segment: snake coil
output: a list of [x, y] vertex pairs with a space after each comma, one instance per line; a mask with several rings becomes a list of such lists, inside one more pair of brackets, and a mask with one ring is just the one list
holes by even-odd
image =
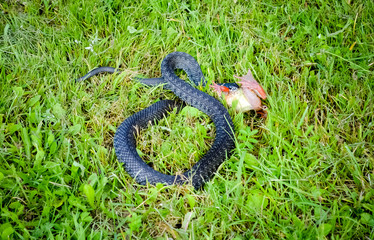
[[[166, 56], [161, 63], [161, 67], [162, 77], [150, 79], [137, 79], [144, 84], [153, 86], [159, 84], [165, 84], [164, 87], [170, 90], [177, 96], [186, 103], [200, 110], [209, 116], [215, 124], [216, 130], [216, 137], [211, 147], [207, 152], [191, 169], [180, 175], [171, 175], [163, 174], [155, 170], [145, 163], [136, 150], [136, 143], [135, 136], [138, 130], [146, 127], [149, 123], [162, 118], [166, 114], [175, 107], [182, 108], [183, 106], [179, 102], [168, 100], [162, 100], [136, 113], [124, 120], [115, 133], [114, 142], [114, 146], [117, 157], [120, 162], [124, 164], [125, 170], [140, 184], [144, 185], [148, 183], [152, 184], [161, 183], [169, 185], [191, 183], [195, 189], [201, 188], [205, 182], [209, 181], [225, 159], [230, 157], [235, 146], [234, 139], [234, 126], [230, 116], [226, 108], [215, 98], [197, 89], [177, 76], [174, 71], [177, 69], [182, 69], [187, 73], [188, 77], [196, 86], [200, 84], [206, 84], [203, 74], [199, 65], [195, 59], [189, 54], [182, 52], [175, 52]], [[107, 67], [102, 67], [93, 70], [76, 81], [80, 81], [86, 79], [101, 72], [114, 72], [118, 70]]]

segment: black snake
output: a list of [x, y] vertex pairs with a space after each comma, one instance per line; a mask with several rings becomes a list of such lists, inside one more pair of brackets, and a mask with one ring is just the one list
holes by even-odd
[[[212, 146], [208, 151], [192, 168], [181, 175], [169, 175], [163, 174], [155, 170], [145, 163], [136, 151], [136, 143], [135, 136], [138, 130], [137, 129], [145, 128], [149, 123], [161, 118], [175, 107], [183, 108], [183, 104], [170, 100], [162, 100], [136, 113], [124, 120], [115, 133], [114, 142], [114, 147], [118, 160], [123, 163], [126, 171], [140, 184], [144, 185], [148, 183], [152, 184], [161, 183], [169, 185], [191, 183], [195, 189], [201, 188], [205, 182], [209, 181], [225, 159], [230, 157], [235, 146], [234, 139], [234, 126], [231, 118], [226, 108], [215, 98], [197, 89], [177, 76], [174, 71], [177, 69], [183, 69], [195, 86], [206, 84], [201, 68], [195, 59], [189, 54], [182, 52], [175, 52], [166, 56], [161, 63], [162, 78], [138, 79], [141, 83], [152, 86], [163, 84], [165, 88], [170, 90], [177, 96], [186, 103], [200, 110], [209, 116], [215, 124], [216, 130], [216, 136]], [[87, 74], [75, 81], [81, 81], [91, 77], [102, 72], [108, 72], [113, 73], [119, 70], [109, 67], [100, 67], [91, 71]]]

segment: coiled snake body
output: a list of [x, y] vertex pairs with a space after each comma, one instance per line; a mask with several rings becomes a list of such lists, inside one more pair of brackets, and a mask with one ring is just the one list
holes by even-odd
[[[148, 183], [152, 184], [161, 183], [168, 185], [190, 183], [197, 189], [202, 187], [204, 183], [210, 180], [222, 162], [227, 158], [229, 158], [234, 147], [234, 127], [230, 116], [226, 108], [217, 100], [213, 97], [197, 89], [177, 76], [174, 71], [177, 69], [182, 69], [187, 73], [188, 77], [195, 85], [206, 84], [203, 74], [199, 65], [195, 59], [187, 53], [179, 52], [175, 52], [166, 56], [162, 62], [161, 67], [162, 77], [151, 79], [138, 79], [144, 84], [153, 86], [159, 84], [165, 84], [164, 87], [170, 90], [183, 101], [207, 114], [211, 118], [215, 125], [216, 129], [216, 136], [212, 146], [208, 151], [192, 168], [181, 175], [171, 175], [163, 174], [155, 170], [145, 163], [136, 151], [136, 145], [135, 136], [138, 128], [145, 128], [149, 123], [159, 119], [174, 107], [182, 108], [181, 104], [175, 101], [167, 100], [163, 100], [156, 103], [147, 108], [136, 113], [124, 120], [115, 133], [114, 142], [114, 147], [118, 160], [123, 163], [126, 170], [138, 183], [144, 185]], [[101, 72], [115, 72], [115, 68], [102, 67], [93, 70], [76, 81], [80, 81], [89, 78]]]

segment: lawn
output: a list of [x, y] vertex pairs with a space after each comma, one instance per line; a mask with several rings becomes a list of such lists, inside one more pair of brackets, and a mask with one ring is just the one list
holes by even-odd
[[[66, 0], [1, 0], [0, 5], [0, 161], [0, 233], [2, 239], [294, 239], [374, 239], [374, 12], [374, 2], [349, 0], [337, 1], [320, 0], [316, 1], [248, 1], [234, 0], [192, 1], [141, 0], [137, 1], [107, 0], [70, 1]], [[170, 52], [184, 51], [196, 58], [209, 82], [235, 82], [233, 75], [244, 75], [250, 68], [267, 93], [268, 118], [264, 120], [252, 113], [237, 113], [232, 109], [228, 109], [235, 124], [236, 146], [233, 156], [222, 164], [215, 177], [199, 191], [190, 186], [140, 186], [132, 179], [117, 160], [113, 146], [113, 138], [117, 128], [124, 119], [162, 99], [176, 99], [175, 94], [160, 87], [147, 87], [133, 80], [136, 76], [159, 77], [161, 60]], [[138, 150], [143, 159], [161, 172], [171, 174], [180, 173], [191, 167], [209, 148], [215, 136], [215, 127], [206, 114], [187, 106], [180, 114], [175, 111], [154, 125], [140, 132], [137, 138]], [[120, 74], [103, 74], [79, 83], [73, 81], [98, 66], [112, 66], [124, 71]], [[202, 90], [217, 97], [207, 86]]]

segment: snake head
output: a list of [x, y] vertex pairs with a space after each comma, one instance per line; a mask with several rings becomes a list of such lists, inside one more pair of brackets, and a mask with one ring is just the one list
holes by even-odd
[[245, 112], [251, 110], [260, 110], [262, 106], [261, 103], [261, 99], [252, 91], [246, 88], [241, 88], [235, 83], [224, 83], [220, 84], [212, 83], [214, 84], [209, 87], [212, 87], [214, 90], [219, 96], [223, 95], [228, 106], [232, 107], [235, 100], [237, 102], [236, 107], [236, 111], [241, 112]]
[[219, 96], [224, 95], [226, 103], [231, 107], [235, 101], [237, 101], [236, 108], [236, 112], [245, 112], [251, 110], [255, 110], [262, 118], [266, 118], [267, 115], [266, 106], [262, 104], [261, 99], [266, 99], [266, 94], [262, 87], [259, 84], [253, 77], [249, 70], [248, 74], [242, 77], [234, 76], [242, 80], [241, 82], [238, 82], [242, 84], [241, 88], [237, 83], [227, 83], [217, 84], [213, 82], [213, 85], [210, 85], [213, 89]]
[[214, 89], [212, 90], [214, 91], [219, 95], [217, 96], [221, 97], [221, 94], [224, 93], [224, 95], [228, 94], [230, 92], [230, 88], [226, 87], [224, 83], [222, 84], [223, 83], [218, 83], [218, 84], [214, 82], [212, 83], [214, 84], [209, 86]]
[[255, 80], [249, 68], [247, 75], [245, 75], [241, 77], [234, 75], [234, 77], [239, 79], [243, 81], [241, 81], [237, 82], [240, 83], [242, 86], [242, 88], [245, 88], [250, 90], [256, 93], [257, 96], [263, 99], [266, 99], [267, 97], [267, 96], [264, 90], [260, 84]]

